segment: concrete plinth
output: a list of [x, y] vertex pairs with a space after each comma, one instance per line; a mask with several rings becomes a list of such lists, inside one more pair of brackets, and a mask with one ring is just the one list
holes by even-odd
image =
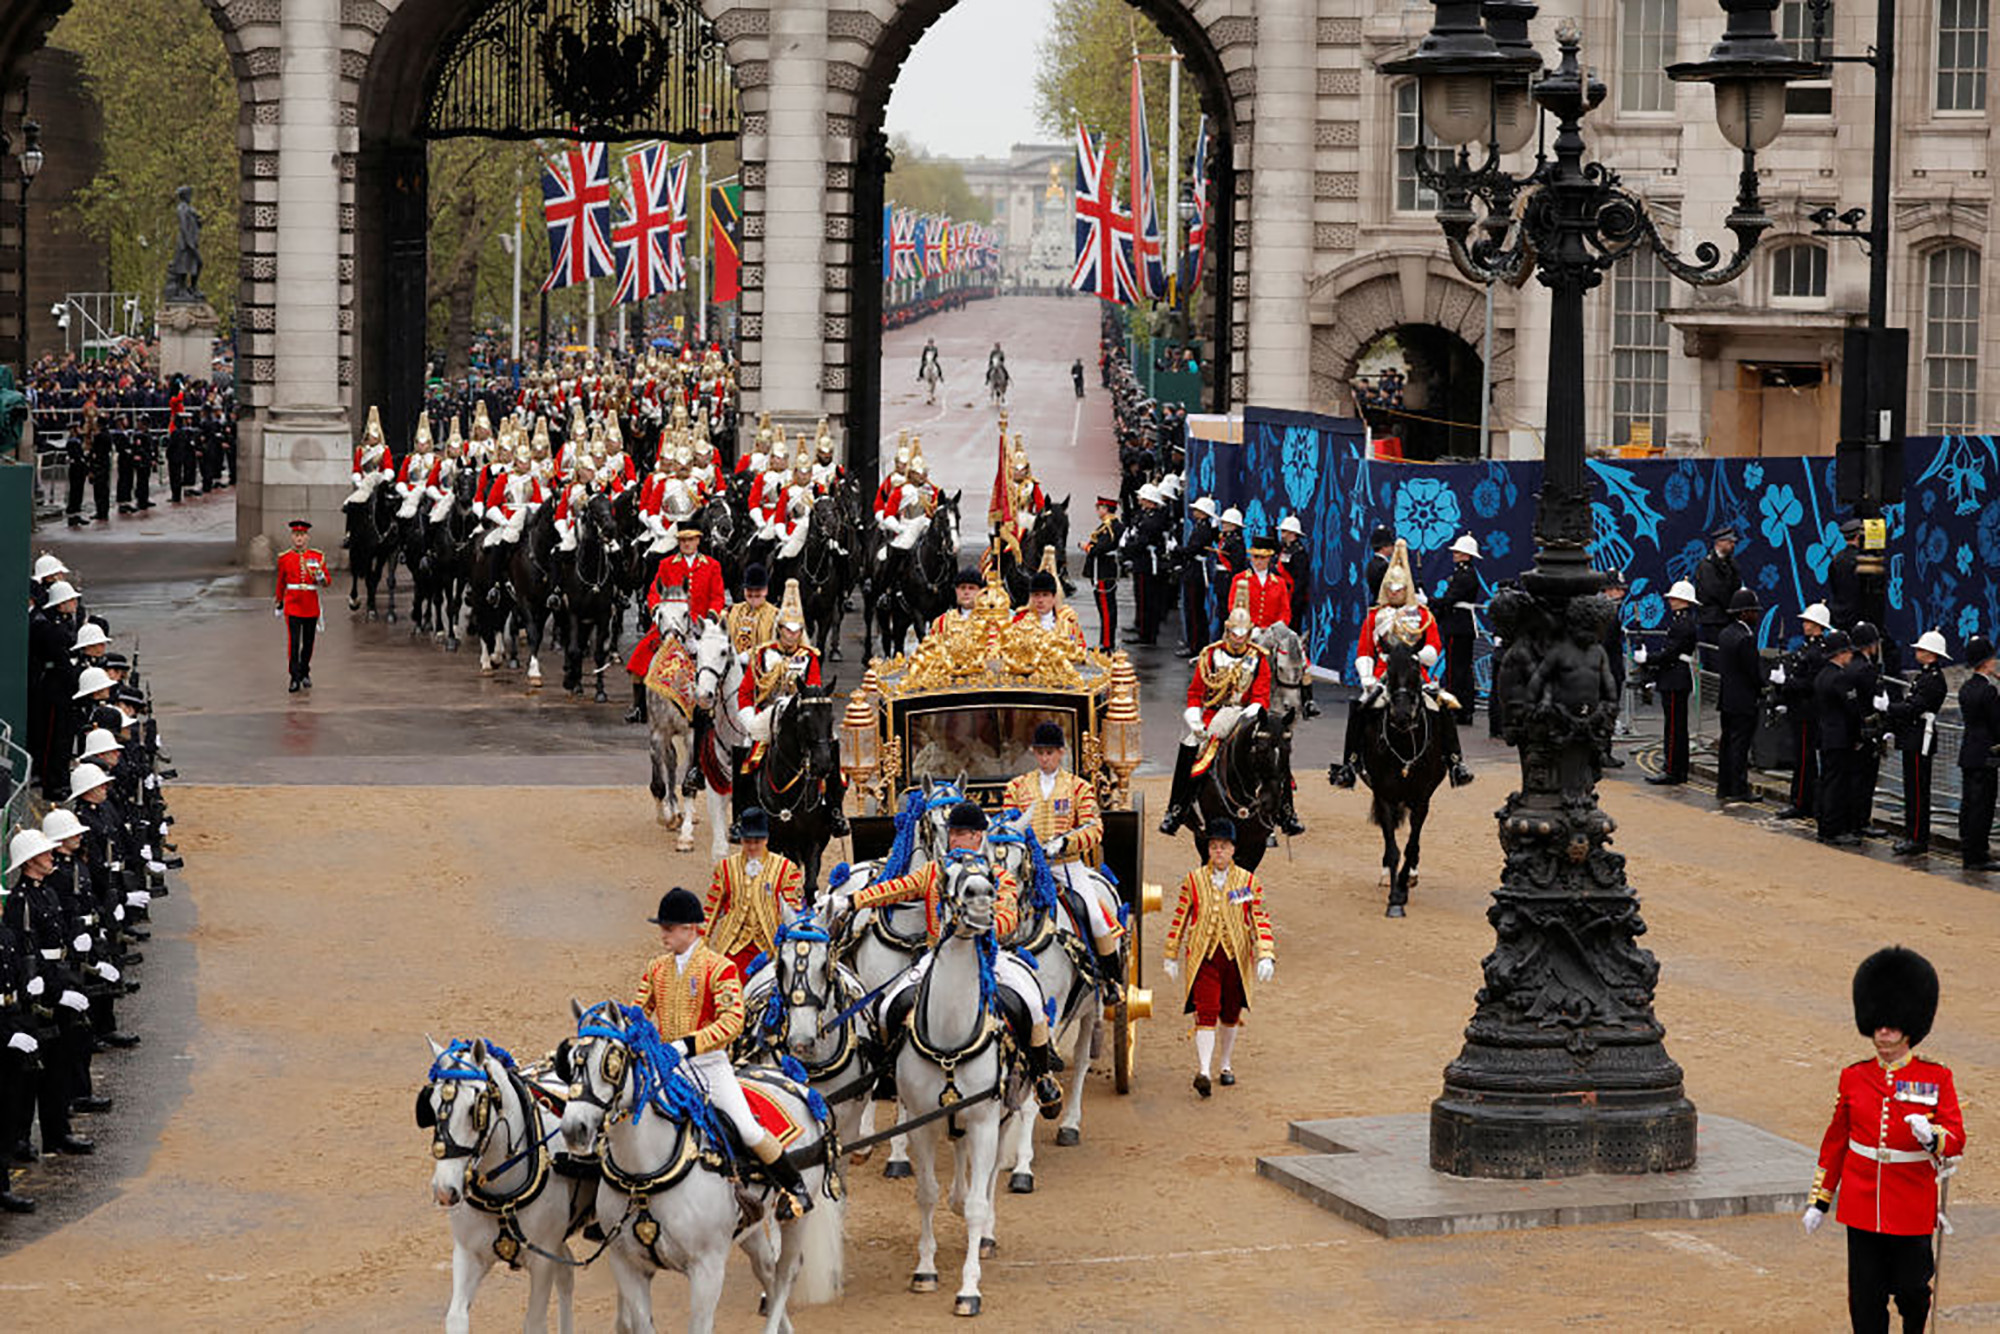
[[261, 424], [240, 434], [237, 527], [238, 550], [248, 568], [270, 568], [273, 550], [281, 550], [290, 543], [286, 526], [293, 517], [302, 517], [314, 524], [313, 545], [325, 552], [331, 565], [344, 566], [345, 560], [339, 545], [344, 528], [341, 504], [351, 490], [352, 433], [343, 409], [325, 404], [272, 407]]
[[1430, 1116], [1414, 1114], [1291, 1123], [1289, 1139], [1315, 1151], [1307, 1155], [1259, 1158], [1258, 1173], [1345, 1218], [1391, 1238], [1669, 1218], [1697, 1219], [1759, 1213], [1798, 1212], [1806, 1205], [1816, 1159], [1810, 1149], [1731, 1118], [1702, 1114], [1697, 1132], [1698, 1165], [1690, 1171], [1639, 1175], [1593, 1175], [1534, 1181], [1459, 1178], [1433, 1171], [1429, 1165]]
[[220, 327], [219, 317], [207, 301], [167, 303], [160, 308], [157, 321], [160, 344], [160, 373], [163, 379], [180, 374], [192, 380], [207, 381], [213, 372], [214, 342]]

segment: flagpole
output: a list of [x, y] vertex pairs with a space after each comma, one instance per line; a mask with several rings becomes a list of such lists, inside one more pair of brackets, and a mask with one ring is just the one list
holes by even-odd
[[588, 301], [587, 314], [586, 342], [593, 354], [597, 349], [597, 299], [595, 279], [588, 279], [585, 283]]
[[521, 168], [517, 166], [516, 179], [517, 212], [512, 249], [512, 359], [517, 367], [521, 361], [522, 345], [521, 320], [525, 203], [523, 195], [523, 177]]
[[699, 148], [700, 191], [698, 197], [702, 202], [703, 226], [701, 230], [697, 313], [696, 318], [697, 342], [705, 345], [708, 340], [707, 314], [709, 283], [708, 265], [709, 261], [709, 235], [712, 225], [709, 208], [708, 187], [708, 147], [705, 141]]
[[1163, 270], [1167, 280], [1169, 295], [1173, 292], [1178, 276], [1179, 224], [1178, 211], [1179, 187], [1179, 149], [1181, 56], [1170, 47], [1169, 72], [1169, 152], [1167, 164], [1167, 196], [1164, 202], [1165, 224], [1163, 228]]

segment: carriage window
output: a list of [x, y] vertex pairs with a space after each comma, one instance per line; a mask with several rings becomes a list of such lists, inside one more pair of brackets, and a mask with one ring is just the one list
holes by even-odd
[[1077, 715], [1066, 709], [1023, 706], [1019, 707], [935, 709], [912, 713], [907, 720], [906, 752], [910, 757], [904, 784], [913, 785], [928, 780], [956, 781], [962, 774], [971, 785], [1001, 783], [1034, 767], [1030, 743], [1036, 725], [1050, 720], [1062, 727], [1071, 758], [1077, 754]]

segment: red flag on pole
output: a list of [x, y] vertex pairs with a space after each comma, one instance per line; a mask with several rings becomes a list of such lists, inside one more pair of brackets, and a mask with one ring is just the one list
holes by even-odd
[[1014, 524], [1015, 514], [1008, 465], [1006, 422], [1004, 416], [1001, 420], [998, 441], [998, 460], [995, 478], [989, 504], [989, 524], [996, 530], [1010, 532]]

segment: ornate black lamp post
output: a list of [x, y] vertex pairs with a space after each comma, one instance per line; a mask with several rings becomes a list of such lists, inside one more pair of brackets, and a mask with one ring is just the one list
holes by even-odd
[[19, 294], [21, 353], [21, 391], [27, 391], [30, 364], [28, 330], [28, 220], [28, 190], [45, 161], [41, 143], [41, 127], [37, 121], [29, 119], [22, 123], [23, 148], [19, 155], [20, 189], [18, 216], [17, 282]]
[[[1418, 77], [1421, 114], [1434, 137], [1459, 152], [1451, 166], [1421, 169], [1456, 266], [1475, 282], [1520, 281], [1530, 269], [1552, 293], [1544, 479], [1536, 519], [1537, 556], [1520, 589], [1495, 596], [1490, 616], [1505, 650], [1494, 671], [1506, 737], [1521, 753], [1522, 782], [1498, 816], [1505, 869], [1488, 914], [1497, 934], [1460, 1055], [1446, 1068], [1443, 1094], [1431, 1106], [1431, 1166], [1454, 1175], [1521, 1178], [1676, 1170], [1694, 1165], [1696, 1116], [1652, 1008], [1658, 964], [1635, 940], [1646, 930], [1621, 857], [1607, 845], [1615, 823], [1597, 806], [1596, 785], [1619, 707], [1600, 640], [1613, 606], [1599, 596], [1603, 578], [1591, 567], [1591, 480], [1585, 464], [1584, 297], [1624, 255], [1648, 247], [1684, 282], [1714, 286], [1739, 276], [1769, 221], [1759, 199], [1754, 157], [1782, 128], [1785, 83], [1818, 72], [1818, 66], [1790, 59], [1771, 26], [1777, 0], [1721, 0], [1729, 26], [1707, 61], [1667, 67], [1672, 80], [1714, 83], [1719, 127], [1743, 156], [1736, 205], [1726, 223], [1737, 244], [1730, 258], [1705, 241], [1690, 262], [1674, 254], [1641, 201], [1603, 164], [1586, 162], [1581, 120], [1604, 99], [1605, 87], [1579, 68], [1580, 29], [1569, 19], [1557, 27], [1558, 66], [1546, 75], [1526, 33], [1537, 6], [1524, 0], [1436, 0], [1433, 28], [1411, 57], [1382, 65], [1384, 74]], [[1507, 174], [1500, 160], [1535, 137], [1538, 105], [1556, 124], [1525, 177]]]

